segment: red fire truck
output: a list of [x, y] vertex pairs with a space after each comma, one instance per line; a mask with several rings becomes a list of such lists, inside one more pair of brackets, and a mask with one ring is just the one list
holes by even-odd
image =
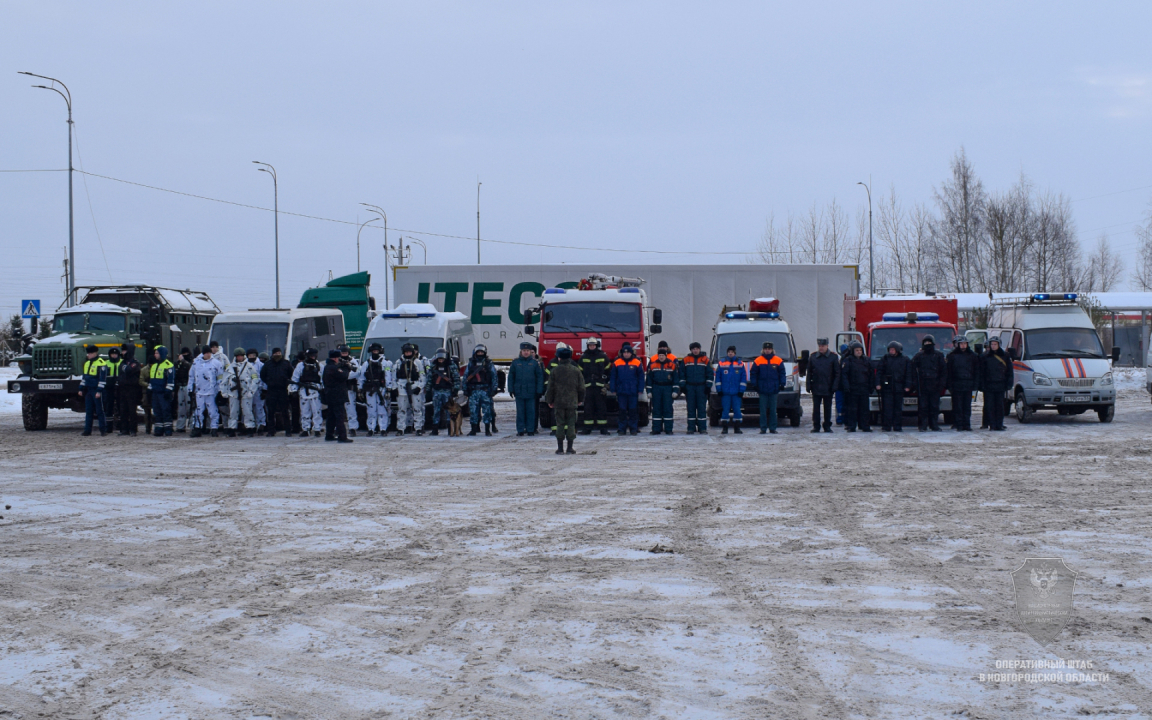
[[[536, 336], [540, 360], [546, 367], [554, 359], [559, 342], [572, 348], [574, 362], [582, 356], [589, 338], [601, 338], [601, 349], [611, 358], [616, 358], [623, 343], [630, 343], [636, 356], [646, 367], [651, 336], [661, 332], [662, 311], [649, 306], [642, 279], [606, 275], [595, 273], [581, 280], [577, 288], [550, 288], [545, 290], [539, 306], [531, 310], [530, 319], [536, 322], [525, 327], [525, 333]], [[638, 406], [639, 425], [644, 428], [649, 422], [649, 403], [646, 394], [641, 394]], [[552, 426], [552, 409], [541, 401], [539, 408], [540, 423], [544, 427]], [[615, 414], [618, 409], [615, 397], [610, 395], [607, 399], [608, 414]]]

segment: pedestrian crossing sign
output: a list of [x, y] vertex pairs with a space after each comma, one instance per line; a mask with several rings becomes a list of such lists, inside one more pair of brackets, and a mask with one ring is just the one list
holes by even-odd
[[22, 318], [40, 318], [40, 300], [21, 300], [22, 314]]

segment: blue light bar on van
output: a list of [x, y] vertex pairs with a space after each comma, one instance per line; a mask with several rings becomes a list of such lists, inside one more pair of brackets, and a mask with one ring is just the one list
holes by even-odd
[[900, 313], [894, 312], [892, 313], [884, 313], [881, 319], [885, 322], [939, 322], [939, 313], [933, 313], [916, 312]]
[[1046, 301], [1050, 299], [1050, 294], [1046, 293], [1037, 293], [1032, 296], [1033, 300], [1040, 301]]
[[1075, 301], [1078, 297], [1078, 293], [1065, 293], [1063, 296], [1065, 300]]
[[565, 294], [566, 290], [562, 288], [549, 288], [544, 291], [544, 294]]
[[639, 293], [641, 289], [634, 287], [627, 287], [619, 289], [619, 293]]
[[428, 317], [435, 317], [436, 313], [407, 313], [409, 314], [401, 313], [382, 313], [377, 317], [390, 318], [394, 319], [399, 318]]
[[755, 312], [736, 311], [725, 313], [725, 319], [778, 319], [781, 315], [777, 312]]

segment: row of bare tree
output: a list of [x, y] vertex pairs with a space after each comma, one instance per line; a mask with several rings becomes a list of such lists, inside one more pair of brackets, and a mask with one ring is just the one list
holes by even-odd
[[[1105, 236], [1100, 237], [1090, 253], [1081, 252], [1069, 199], [1062, 194], [1038, 193], [1025, 176], [1003, 193], [986, 192], [962, 148], [952, 160], [950, 177], [935, 191], [932, 203], [904, 203], [893, 188], [875, 198], [873, 254], [876, 288], [914, 292], [1111, 291], [1119, 288], [1125, 267]], [[853, 218], [835, 199], [823, 207], [815, 205], [803, 216], [789, 214], [782, 222], [770, 215], [754, 260], [767, 263], [803, 263], [858, 264], [862, 274], [861, 287], [869, 287], [868, 207], [859, 208]], [[1141, 230], [1141, 265], [1133, 271], [1133, 280], [1143, 289], [1152, 289], [1152, 216]]]

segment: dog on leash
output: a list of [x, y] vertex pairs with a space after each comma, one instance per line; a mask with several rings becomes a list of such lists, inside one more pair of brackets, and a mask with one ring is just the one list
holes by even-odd
[[448, 433], [450, 437], [456, 437], [461, 436], [462, 432], [463, 410], [455, 398], [450, 398], [445, 406], [448, 416]]

